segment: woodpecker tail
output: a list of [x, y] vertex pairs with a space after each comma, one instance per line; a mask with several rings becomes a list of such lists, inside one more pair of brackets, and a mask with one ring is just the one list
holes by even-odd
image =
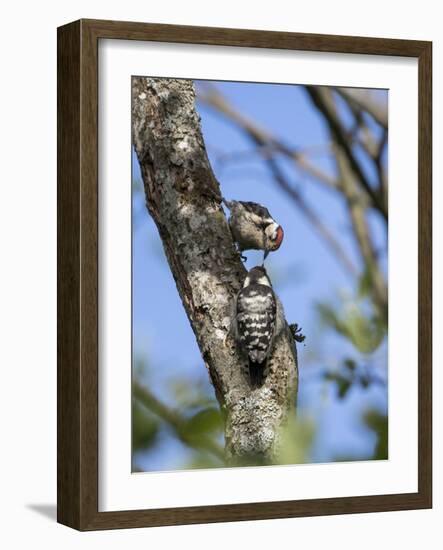
[[266, 368], [266, 361], [260, 363], [252, 361], [253, 360], [249, 359], [249, 375], [250, 383], [252, 388], [258, 388], [262, 386], [264, 382]]

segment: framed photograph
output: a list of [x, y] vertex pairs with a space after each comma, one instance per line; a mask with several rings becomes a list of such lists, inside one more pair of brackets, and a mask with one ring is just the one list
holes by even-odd
[[58, 28], [58, 522], [80, 530], [91, 530], [428, 508], [432, 506], [432, 385], [431, 358], [432, 294], [431, 283], [432, 51], [431, 42], [88, 20], [80, 20]]

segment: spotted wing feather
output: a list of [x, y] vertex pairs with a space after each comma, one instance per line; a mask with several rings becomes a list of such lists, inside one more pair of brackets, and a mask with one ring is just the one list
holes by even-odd
[[251, 362], [258, 364], [263, 364], [266, 360], [273, 340], [275, 328], [277, 306], [275, 296], [271, 288], [265, 285], [256, 284], [252, 284], [241, 290], [237, 300], [237, 310], [236, 314], [238, 337], [240, 346]]
[[272, 217], [268, 209], [265, 207], [257, 203], [253, 202], [251, 202], [239, 201], [246, 211], [252, 214], [254, 214], [260, 218], [265, 219], [272, 219]]

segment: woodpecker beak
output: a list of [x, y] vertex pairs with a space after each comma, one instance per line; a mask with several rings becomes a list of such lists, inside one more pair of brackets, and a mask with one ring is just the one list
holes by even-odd
[[265, 250], [264, 252], [263, 263], [262, 261], [262, 266], [264, 266], [264, 263], [269, 253], [269, 250]]

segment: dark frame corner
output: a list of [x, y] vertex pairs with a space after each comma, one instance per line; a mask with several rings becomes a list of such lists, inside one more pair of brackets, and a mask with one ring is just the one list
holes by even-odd
[[[58, 28], [58, 227], [58, 457], [58, 522], [80, 530], [123, 528], [339, 514], [427, 508], [432, 507], [432, 42], [417, 41], [184, 26], [92, 20], [80, 20]], [[98, 255], [97, 192], [98, 131], [97, 124], [98, 98], [98, 40], [102, 38], [300, 50], [310, 51], [416, 57], [419, 69], [419, 307], [419, 485], [417, 493], [278, 502], [110, 512], [98, 512], [98, 300], [97, 259]]]

